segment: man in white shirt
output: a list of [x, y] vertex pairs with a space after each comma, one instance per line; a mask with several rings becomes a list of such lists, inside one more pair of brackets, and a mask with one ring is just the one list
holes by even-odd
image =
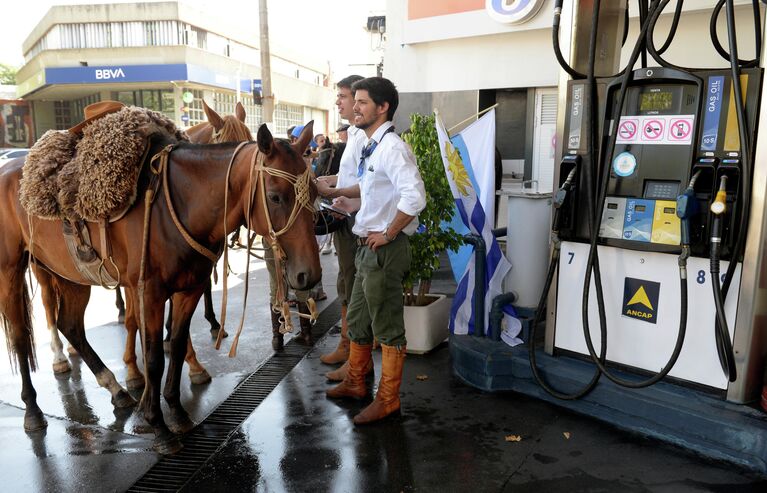
[[[410, 266], [410, 247], [408, 238], [418, 227], [417, 215], [425, 206], [425, 188], [411, 150], [393, 131], [392, 119], [398, 105], [398, 92], [390, 80], [379, 77], [371, 77], [355, 83], [354, 125], [365, 133], [366, 139], [356, 169], [359, 186], [350, 188], [347, 197], [360, 196], [360, 206], [352, 231], [358, 238], [358, 248], [355, 261], [357, 271], [348, 310], [350, 345], [349, 365], [346, 377], [339, 385], [327, 391], [328, 397], [363, 399], [368, 391], [365, 382], [365, 370], [372, 361], [372, 345], [374, 336], [382, 346], [382, 375], [374, 401], [353, 418], [355, 424], [373, 423], [400, 410], [399, 394], [406, 346], [403, 312], [402, 282]], [[339, 207], [350, 206], [346, 197], [335, 200]]]
[[[341, 303], [341, 338], [336, 349], [331, 353], [322, 355], [320, 359], [323, 363], [330, 364], [344, 363], [343, 366], [326, 374], [327, 378], [334, 381], [342, 381], [346, 374], [349, 349], [347, 314], [348, 301], [351, 296], [356, 271], [354, 261], [357, 248], [356, 236], [352, 232], [354, 217], [350, 217], [334, 234], [333, 240], [337, 255], [339, 269], [337, 281], [337, 290]], [[364, 132], [353, 126], [347, 126], [347, 142], [342, 155], [337, 175], [318, 177], [317, 182], [318, 192], [322, 197], [333, 198], [341, 196], [348, 187], [358, 187], [356, 172], [360, 152], [364, 143]], [[351, 75], [337, 82], [337, 97], [336, 104], [341, 118], [353, 123], [354, 113], [354, 94], [351, 86], [364, 77], [357, 75]], [[369, 370], [373, 370], [371, 361]]]

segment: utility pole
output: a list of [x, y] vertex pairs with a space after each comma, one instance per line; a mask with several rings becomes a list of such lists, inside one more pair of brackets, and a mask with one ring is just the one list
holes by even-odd
[[268, 23], [267, 0], [259, 0], [260, 41], [261, 72], [262, 84], [262, 101], [263, 121], [269, 123], [274, 122], [274, 97], [272, 91], [270, 61], [270, 55]]

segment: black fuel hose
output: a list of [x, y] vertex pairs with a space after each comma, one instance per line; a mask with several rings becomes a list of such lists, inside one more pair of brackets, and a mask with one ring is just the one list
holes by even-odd
[[724, 374], [729, 378], [736, 373], [733, 349], [730, 341], [728, 324], [726, 319], [724, 305], [724, 297], [722, 293], [719, 276], [720, 272], [720, 261], [722, 234], [722, 218], [726, 210], [726, 189], [727, 175], [721, 175], [719, 190], [710, 208], [711, 212], [714, 214], [712, 224], [710, 242], [710, 270], [715, 306], [715, 314], [716, 318], [715, 329], [716, 347], [720, 363]]
[[[755, 40], [756, 58], [751, 60], [742, 60], [736, 57], [738, 65], [744, 68], [756, 67], [759, 63], [759, 58], [761, 51], [762, 36], [761, 29], [761, 20], [760, 9], [758, 0], [752, 0], [754, 23], [754, 31]], [[718, 19], [726, 0], [719, 0], [713, 9], [710, 22], [710, 36], [715, 49], [720, 56], [729, 62], [731, 59], [731, 53], [728, 53], [721, 44], [718, 37], [717, 28]]]
[[[601, 343], [606, 345], [606, 318], [597, 250], [598, 229], [590, 225], [591, 240], [583, 288], [582, 307], [582, 317], [584, 337], [590, 356], [601, 372], [609, 379], [619, 385], [630, 388], [642, 388], [656, 383], [666, 376], [673, 367], [681, 352], [686, 331], [687, 319], [687, 287], [686, 260], [690, 250], [684, 247], [679, 259], [680, 283], [680, 322], [676, 344], [669, 360], [658, 373], [647, 379], [639, 381], [623, 379], [612, 374], [596, 354], [591, 339], [588, 314], [591, 275], [593, 270], [596, 290], [600, 323]], [[642, 44], [637, 41], [622, 78], [611, 126], [617, 127], [625, 100], [628, 86], [632, 74], [632, 70], [639, 57]], [[596, 169], [601, 169], [603, 174], [599, 183], [600, 189], [597, 207], [589, 200], [589, 217], [591, 222], [598, 223], [606, 196], [609, 177], [609, 165], [602, 166], [598, 164]], [[658, 0], [653, 0], [648, 21], [642, 27], [639, 39], [646, 36], [650, 26], [656, 21], [662, 9], [671, 0], [663, 0], [662, 7]], [[618, 129], [612, 128], [609, 134], [609, 144], [605, 149], [614, 149]], [[586, 193], [587, 197], [593, 197], [590, 180], [585, 180], [589, 189]], [[589, 66], [591, 73], [594, 67]], [[602, 163], [600, 158], [597, 162]]]
[[[571, 393], [566, 393], [556, 390], [544, 380], [537, 367], [535, 345], [537, 328], [545, 311], [549, 292], [560, 257], [560, 242], [558, 234], [560, 221], [560, 209], [566, 201], [566, 197], [572, 188], [577, 168], [573, 168], [568, 175], [555, 200], [555, 205], [552, 223], [552, 240], [553, 246], [545, 283], [539, 299], [537, 307], [528, 338], [528, 350], [531, 372], [536, 382], [549, 394], [558, 399], [565, 400], [576, 400], [586, 395], [596, 387], [602, 372], [597, 368], [589, 383], [581, 389]], [[606, 355], [606, 344], [602, 343], [600, 350], [600, 358], [604, 363]]]
[[657, 51], [658, 54], [661, 55], [670, 47], [672, 41], [676, 34], [681, 15], [684, 0], [677, 0], [677, 4], [675, 10], [674, 15], [669, 33], [663, 45]]

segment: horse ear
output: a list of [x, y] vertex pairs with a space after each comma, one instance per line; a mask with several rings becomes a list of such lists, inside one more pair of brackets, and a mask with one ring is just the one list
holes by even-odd
[[261, 152], [268, 157], [273, 152], [274, 148], [274, 141], [273, 137], [266, 124], [262, 124], [259, 128], [257, 134], [257, 144], [260, 151]]
[[217, 131], [222, 129], [224, 125], [224, 121], [217, 113], [206, 104], [204, 100], [201, 102], [203, 103], [204, 111], [207, 117], [208, 122], [214, 127]]
[[237, 102], [235, 112], [236, 117], [242, 122], [245, 123], [246, 119], [246, 113], [244, 107], [241, 102]]
[[313, 136], [313, 120], [304, 126], [304, 128], [301, 133], [296, 142], [292, 144], [294, 148], [299, 155], [303, 155]]

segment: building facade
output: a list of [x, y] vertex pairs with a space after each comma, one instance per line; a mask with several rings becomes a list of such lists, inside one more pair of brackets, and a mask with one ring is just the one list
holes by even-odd
[[[82, 120], [84, 107], [94, 102], [110, 99], [162, 112], [183, 128], [205, 121], [202, 100], [222, 115], [233, 113], [238, 100], [245, 106], [248, 124], [253, 132], [263, 120], [261, 105], [254, 98], [253, 89], [259, 87], [261, 78], [257, 29], [249, 31], [188, 5], [174, 2], [64, 6], [53, 6], [22, 44], [26, 64], [17, 73], [17, 95], [30, 103], [35, 139], [50, 129], [66, 129]], [[332, 108], [334, 93], [329, 85], [329, 67], [273, 46], [271, 60], [273, 92], [275, 96], [274, 133], [283, 138], [287, 127], [315, 120], [315, 133], [324, 133], [334, 124]]]

